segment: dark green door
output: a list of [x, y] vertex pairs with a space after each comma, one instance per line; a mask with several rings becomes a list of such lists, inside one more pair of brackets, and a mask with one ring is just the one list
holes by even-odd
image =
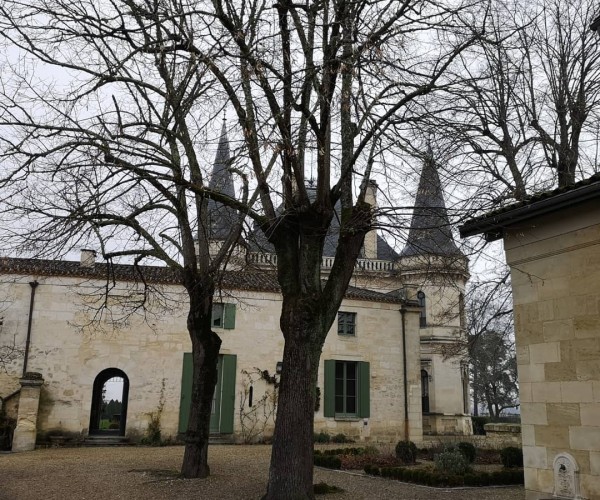
[[[220, 355], [218, 362], [218, 377], [213, 400], [210, 425], [210, 432], [224, 434], [233, 433], [235, 392], [236, 366], [237, 357], [234, 355]], [[193, 362], [191, 353], [184, 353], [183, 361], [179, 423], [179, 433], [185, 433], [188, 424], [192, 389]]]
[[221, 401], [222, 379], [223, 378], [222, 361], [223, 356], [219, 356], [217, 368], [218, 370], [218, 377], [217, 382], [213, 396], [213, 400], [212, 404], [210, 426], [210, 433], [220, 433], [220, 429]]

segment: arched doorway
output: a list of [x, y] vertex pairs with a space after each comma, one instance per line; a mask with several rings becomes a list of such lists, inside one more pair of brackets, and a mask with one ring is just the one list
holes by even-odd
[[124, 436], [125, 434], [129, 385], [129, 381], [127, 376], [123, 371], [116, 368], [108, 368], [99, 373], [95, 379], [93, 389], [89, 433], [91, 435], [107, 435]]

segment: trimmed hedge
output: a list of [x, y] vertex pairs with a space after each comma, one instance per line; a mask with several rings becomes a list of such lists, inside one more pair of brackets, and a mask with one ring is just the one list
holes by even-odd
[[502, 449], [500, 453], [503, 466], [509, 468], [519, 467], [523, 467], [523, 453], [521, 448], [513, 447], [506, 447]]
[[351, 447], [347, 448], [343, 448], [322, 450], [315, 450], [315, 453], [319, 453], [325, 455], [352, 455], [357, 456], [366, 454], [366, 449], [363, 447]]
[[450, 475], [422, 469], [414, 469], [398, 467], [379, 467], [372, 465], [366, 465], [364, 468], [365, 473], [371, 475], [395, 479], [401, 481], [439, 487], [480, 486], [501, 485], [524, 484], [524, 476], [522, 470], [503, 470], [490, 473], [484, 472], [474, 472], [468, 473], [463, 476], [455, 475]]
[[320, 453], [314, 452], [314, 465], [327, 468], [334, 469], [341, 469], [341, 459], [336, 455], [327, 455]]

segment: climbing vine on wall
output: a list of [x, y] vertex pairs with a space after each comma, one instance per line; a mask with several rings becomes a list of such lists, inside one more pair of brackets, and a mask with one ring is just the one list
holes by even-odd
[[[243, 377], [239, 403], [239, 414], [241, 434], [244, 443], [250, 443], [259, 441], [263, 439], [265, 431], [270, 424], [274, 424], [276, 414], [279, 382], [276, 375], [272, 375], [266, 370], [261, 370], [257, 367], [250, 371], [244, 370], [241, 371]], [[265, 388], [264, 392], [259, 397], [257, 393], [261, 388]]]

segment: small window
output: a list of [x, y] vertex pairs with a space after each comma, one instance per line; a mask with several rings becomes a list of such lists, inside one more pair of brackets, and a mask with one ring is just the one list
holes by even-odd
[[417, 293], [417, 297], [420, 308], [421, 306], [420, 316], [419, 321], [420, 319], [420, 327], [422, 328], [427, 326], [426, 313], [426, 299], [425, 295], [423, 291], [420, 291]]
[[355, 336], [356, 332], [356, 313], [346, 312], [338, 312], [338, 335], [351, 336]]
[[235, 304], [219, 303], [213, 303], [212, 308], [212, 317], [211, 324], [213, 328], [235, 329], [235, 318], [236, 317], [235, 310]]

